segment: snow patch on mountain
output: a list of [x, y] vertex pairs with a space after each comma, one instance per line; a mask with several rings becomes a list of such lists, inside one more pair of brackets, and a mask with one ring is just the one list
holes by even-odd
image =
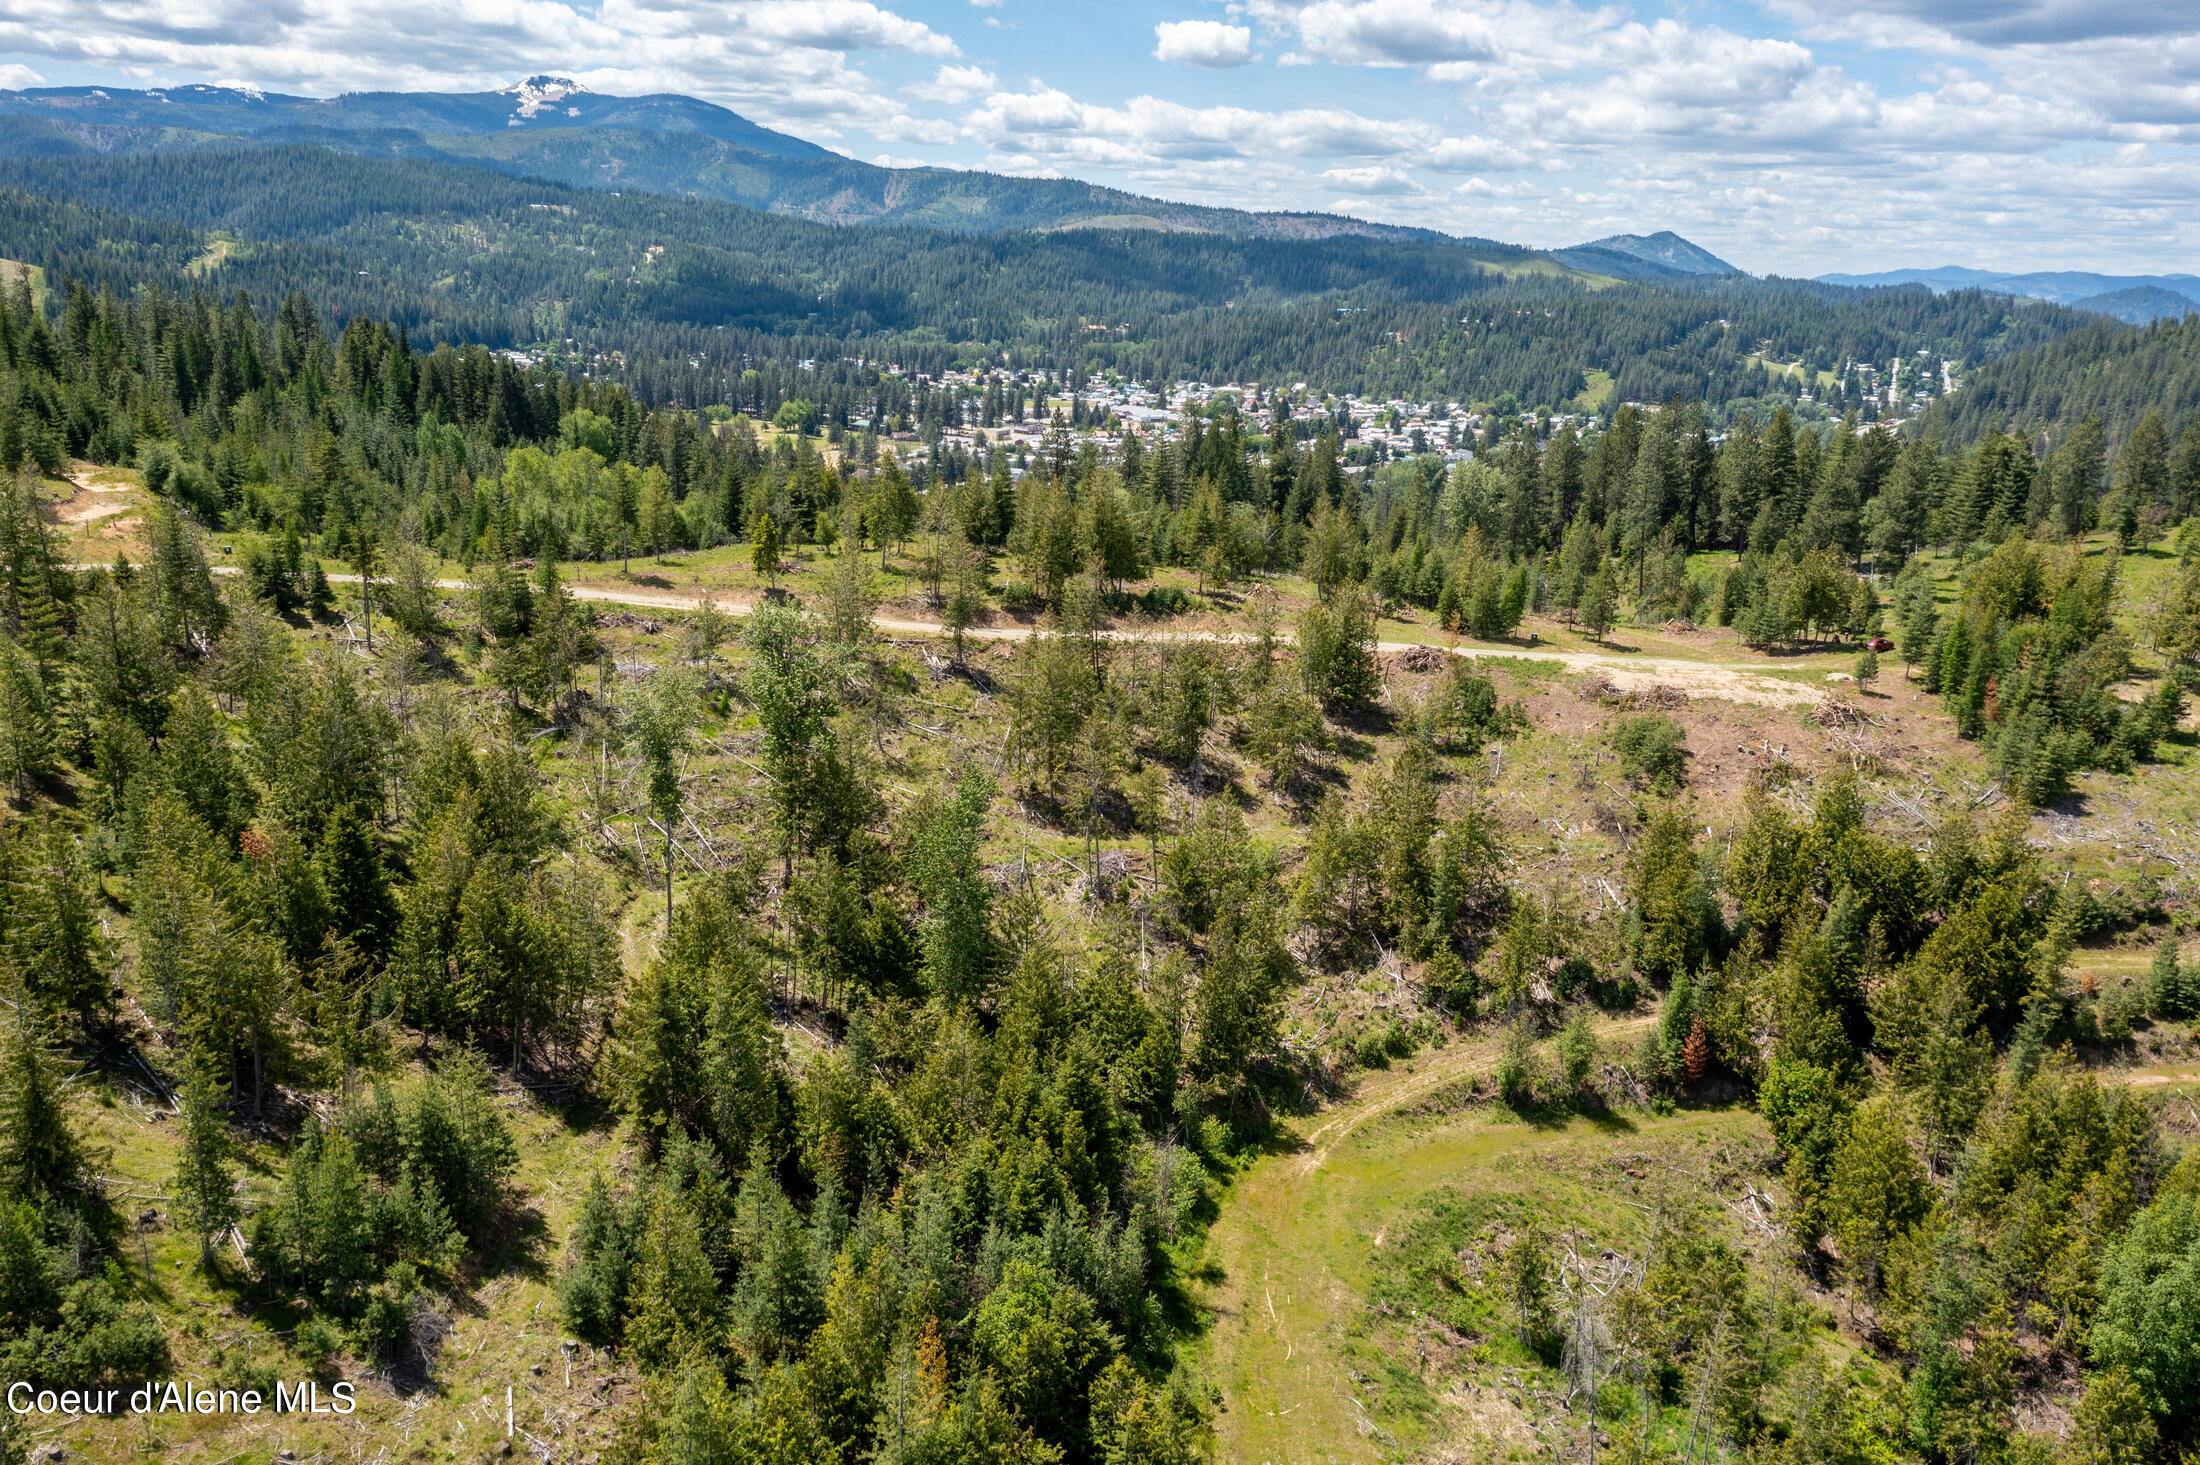
[[[589, 89], [568, 78], [539, 74], [502, 89], [502, 94], [515, 96], [518, 100], [515, 110], [516, 117], [530, 119], [546, 108], [554, 108], [571, 96], [589, 94]], [[567, 108], [568, 115], [577, 115], [574, 109]]]

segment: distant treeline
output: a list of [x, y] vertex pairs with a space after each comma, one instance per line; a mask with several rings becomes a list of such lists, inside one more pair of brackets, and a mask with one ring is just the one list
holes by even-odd
[[[914, 229], [822, 226], [715, 201], [576, 190], [443, 163], [363, 158], [294, 146], [234, 151], [0, 162], [0, 186], [24, 190], [0, 209], [0, 252], [97, 285], [157, 269], [169, 284], [273, 298], [302, 287], [343, 320], [365, 314], [402, 323], [418, 338], [506, 347], [546, 342], [621, 354], [613, 370], [650, 401], [727, 402], [743, 368], [764, 361], [863, 356], [931, 372], [980, 361], [1157, 379], [1307, 381], [1315, 390], [1564, 408], [1602, 371], [1621, 401], [1696, 396], [1714, 405], [1795, 400], [1816, 378], [1765, 369], [1759, 357], [1825, 371], [1925, 352], [1973, 364], [2046, 342], [2091, 320], [2079, 312], [1971, 292], [1937, 296], [1923, 289], [1863, 291], [1778, 279], [1595, 288], [1581, 277], [1523, 271], [1520, 251], [1481, 242], [1362, 238], [1267, 240], [1146, 231], [1068, 231], [967, 236]], [[228, 245], [173, 231], [174, 224], [234, 237]]]

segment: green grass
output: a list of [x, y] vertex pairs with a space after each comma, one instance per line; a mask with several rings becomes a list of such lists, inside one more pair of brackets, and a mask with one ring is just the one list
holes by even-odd
[[[1612, 1161], [1616, 1154], [1671, 1154], [1671, 1171], [1702, 1167], [1706, 1156], [1754, 1154], [1761, 1146], [1761, 1124], [1750, 1111], [1683, 1112], [1666, 1118], [1551, 1116], [1529, 1121], [1488, 1105], [1461, 1104], [1462, 1089], [1495, 1066], [1495, 1039], [1466, 1039], [1363, 1080], [1360, 1093], [1336, 1108], [1291, 1123], [1290, 1138], [1232, 1179], [1208, 1245], [1205, 1297], [1214, 1315], [1202, 1362], [1229, 1404], [1217, 1423], [1217, 1460], [1249, 1465], [1322, 1465], [1425, 1453], [1453, 1440], [1466, 1428], [1453, 1394], [1491, 1384], [1502, 1370], [1543, 1366], [1492, 1322], [1487, 1297], [1425, 1322], [1422, 1317], [1432, 1217], [1453, 1203], [1479, 1219], [1537, 1212], [1548, 1231], [1570, 1226], [1615, 1245], [1634, 1242], [1640, 1215], [1625, 1204], [1637, 1182]], [[1607, 1041], [1623, 1044], [1640, 1028], [1641, 1020], [1606, 1025]], [[1438, 1364], [1423, 1366], [1424, 1344]]]
[[1839, 385], [1839, 379], [1832, 371], [1820, 370], [1813, 374], [1806, 371], [1800, 363], [1777, 363], [1758, 355], [1743, 356], [1744, 363], [1758, 366], [1771, 373], [1800, 380], [1821, 389], [1829, 389]]
[[[599, 1386], [619, 1372], [609, 1359], [578, 1354], [568, 1389], [559, 1344], [564, 1335], [554, 1289], [563, 1244], [591, 1174], [613, 1172], [621, 1146], [618, 1130], [591, 1106], [550, 1103], [507, 1083], [497, 1099], [518, 1140], [520, 1160], [510, 1207], [486, 1275], [465, 1275], [446, 1298], [453, 1326], [441, 1352], [433, 1388], [404, 1398], [355, 1359], [339, 1359], [335, 1374], [359, 1385], [359, 1411], [348, 1418], [261, 1414], [82, 1420], [33, 1441], [60, 1443], [72, 1457], [104, 1462], [164, 1458], [217, 1462], [246, 1454], [263, 1459], [285, 1445], [302, 1457], [349, 1458], [387, 1446], [392, 1457], [428, 1461], [478, 1458], [503, 1439], [503, 1392], [513, 1388], [517, 1427], [556, 1441], [561, 1458], [606, 1447], [612, 1416], [594, 1406]], [[130, 1065], [92, 1071], [80, 1082], [79, 1119], [89, 1130], [126, 1220], [156, 1209], [163, 1223], [125, 1235], [119, 1257], [137, 1293], [158, 1308], [169, 1331], [173, 1378], [210, 1381], [248, 1362], [294, 1382], [312, 1375], [288, 1344], [298, 1314], [249, 1279], [233, 1247], [221, 1248], [212, 1272], [201, 1269], [197, 1240], [167, 1223], [166, 1189], [175, 1163], [176, 1121], [131, 1098], [145, 1077]], [[280, 1149], [268, 1135], [239, 1130], [247, 1202], [270, 1201], [279, 1185]]]
[[1572, 399], [1571, 406], [1574, 411], [1582, 413], [1601, 412], [1609, 403], [1615, 389], [1614, 378], [1606, 371], [1593, 369], [1585, 374], [1585, 384], [1581, 391]]

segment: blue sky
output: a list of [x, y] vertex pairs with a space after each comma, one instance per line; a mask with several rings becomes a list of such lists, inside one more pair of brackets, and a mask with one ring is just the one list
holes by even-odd
[[1259, 208], [1323, 209], [1548, 247], [1621, 231], [1677, 230], [1750, 271], [1798, 274], [1927, 265], [2200, 272], [2200, 4], [2131, 0], [1233, 0], [342, 0], [15, 0], [0, 18], [0, 85], [227, 81], [316, 96], [354, 89], [486, 90], [546, 70], [607, 92], [686, 91], [860, 158], [1086, 178], [1167, 198]]

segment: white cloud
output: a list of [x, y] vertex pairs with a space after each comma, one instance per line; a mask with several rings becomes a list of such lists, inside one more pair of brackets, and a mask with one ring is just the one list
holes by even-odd
[[1251, 31], [1249, 27], [1208, 20], [1161, 22], [1154, 27], [1157, 43], [1152, 55], [1163, 62], [1213, 68], [1241, 66], [1251, 61]]
[[0, 65], [0, 90], [19, 90], [44, 85], [44, 77], [30, 67], [13, 63]]
[[1445, 3], [1441, 0], [1320, 0], [1296, 12], [1295, 25], [1310, 53], [1334, 62], [1381, 65], [1426, 65], [1439, 62], [1490, 61], [1502, 54], [1501, 28], [1511, 7], [1478, 3]]
[[1536, 166], [1538, 158], [1528, 149], [1474, 135], [1463, 137], [1447, 137], [1438, 142], [1423, 161], [1425, 166], [1444, 172], [1474, 172], [1488, 170], [1507, 170]]
[[909, 84], [901, 90], [919, 99], [952, 104], [961, 103], [994, 90], [999, 84], [994, 73], [976, 65], [959, 66], [942, 64], [930, 82]]
[[866, 0], [762, 0], [743, 11], [738, 22], [753, 33], [807, 48], [838, 51], [869, 49], [896, 50], [932, 55], [952, 55], [958, 52], [952, 40], [921, 23], [884, 10]]
[[1401, 196], [1422, 194], [1426, 190], [1401, 169], [1386, 164], [1356, 167], [1327, 169], [1320, 175], [1324, 180], [1356, 196]]
[[1035, 81], [1029, 91], [993, 93], [963, 119], [967, 134], [999, 149], [1010, 148], [1063, 161], [1135, 166], [1147, 162], [1264, 157], [1389, 157], [1427, 149], [1439, 139], [1433, 124], [1416, 120], [1395, 121], [1372, 118], [1339, 107], [1270, 111], [1224, 106], [1198, 108], [1151, 96], [1135, 97], [1119, 107], [1082, 103], [1063, 91]]
[[[1855, 20], [1875, 17], [1943, 33], [1962, 41], [1991, 46], [2026, 45], [2059, 45], [2110, 38], [2153, 38], [2191, 34], [2195, 20], [2190, 7], [2173, 0], [1848, 0], [1848, 4], [1823, 9]], [[1795, 0], [1780, 0], [1780, 7], [1801, 19], [1817, 19]]]

